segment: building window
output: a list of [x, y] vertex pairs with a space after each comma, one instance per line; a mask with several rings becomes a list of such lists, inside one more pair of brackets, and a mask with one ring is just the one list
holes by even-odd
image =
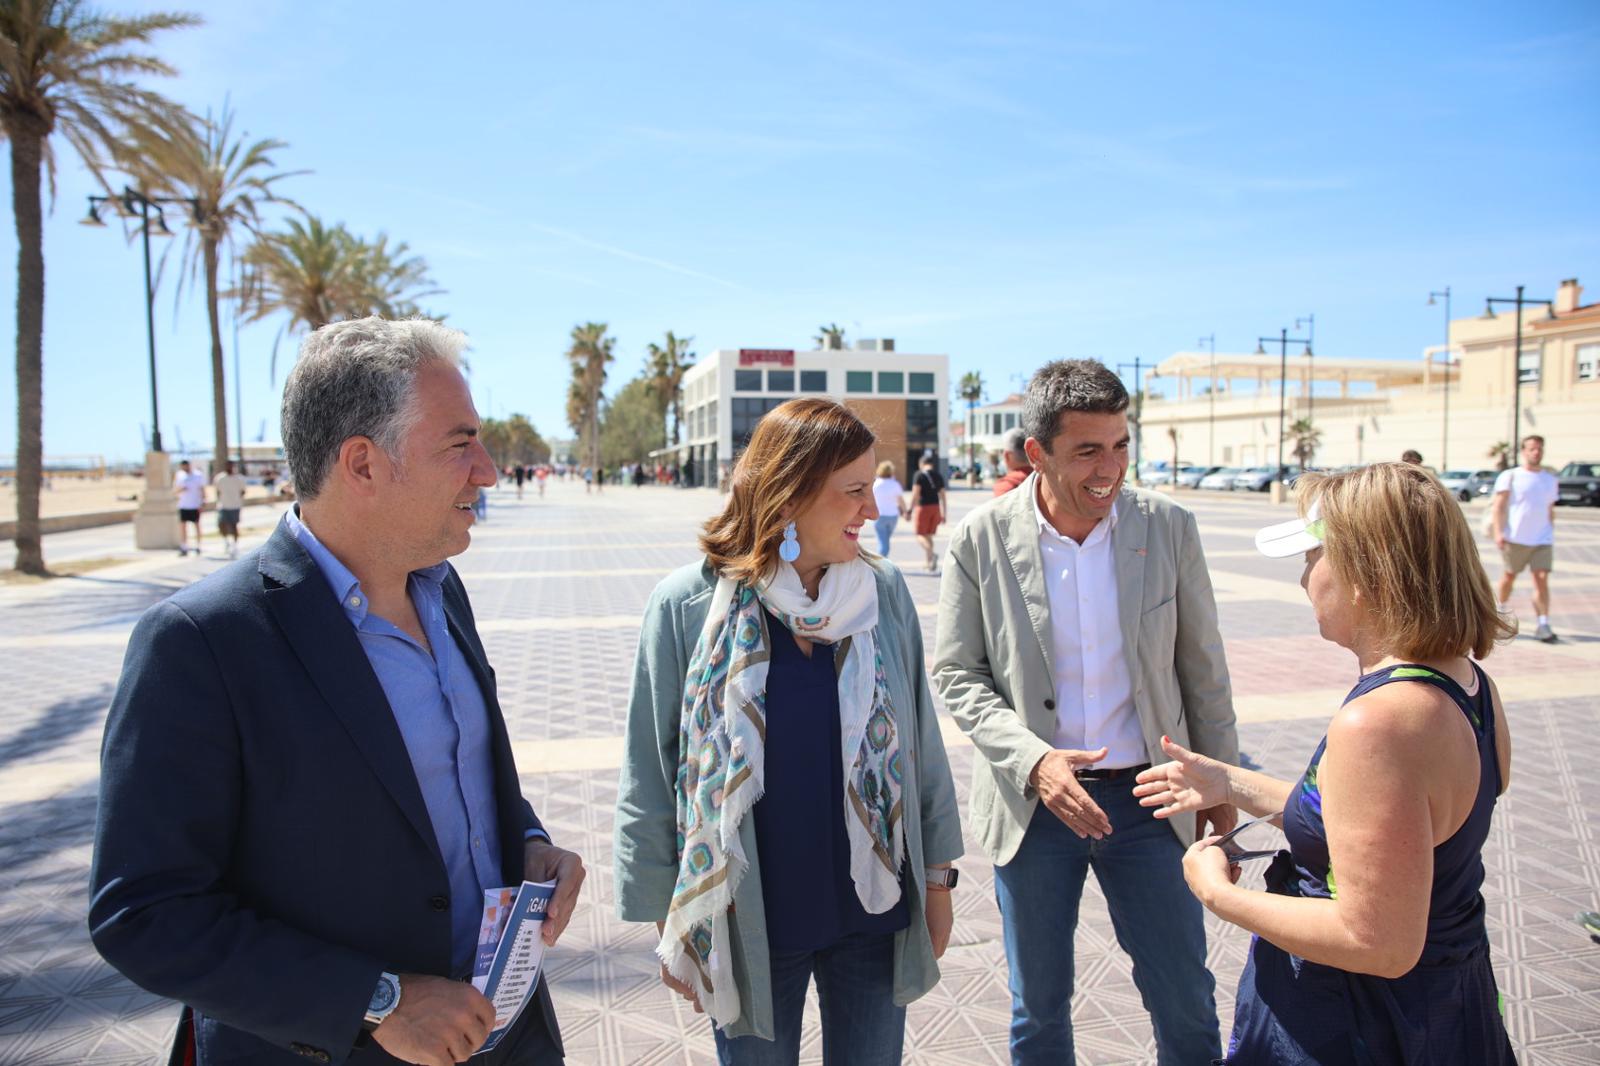
[[1018, 417], [1016, 413], [1007, 413], [1005, 416], [1004, 429], [1008, 431], [1016, 427]]
[[1518, 384], [1538, 383], [1540, 379], [1540, 357], [1541, 353], [1539, 348], [1524, 348], [1521, 353], [1518, 363]]
[[909, 392], [913, 394], [933, 394], [935, 390], [935, 375], [931, 373], [913, 372], [908, 375], [909, 379]]
[[800, 375], [800, 391], [810, 393], [827, 393], [827, 372], [823, 370], [801, 370]]
[[739, 392], [762, 392], [762, 372], [758, 370], [736, 369], [734, 373], [734, 391]]
[[846, 371], [846, 393], [871, 393], [873, 389], [873, 376], [871, 371]]
[[1577, 346], [1576, 353], [1576, 379], [1580, 381], [1593, 381], [1600, 380], [1600, 344], [1585, 344]]
[[793, 393], [795, 385], [795, 376], [793, 370], [768, 370], [767, 375], [768, 391], [776, 393]]
[[785, 402], [783, 398], [734, 397], [732, 401], [732, 432], [734, 451], [738, 452], [748, 445], [749, 440], [761, 418], [768, 412]]
[[906, 430], [908, 443], [921, 443], [931, 447], [938, 447], [938, 406], [935, 400], [911, 400], [906, 402], [907, 422]]
[[884, 394], [899, 394], [904, 392], [904, 372], [896, 372], [880, 371], [878, 375], [878, 392]]
[[715, 436], [717, 429], [716, 422], [717, 400], [712, 400], [702, 408], [702, 415], [701, 432], [703, 436]]

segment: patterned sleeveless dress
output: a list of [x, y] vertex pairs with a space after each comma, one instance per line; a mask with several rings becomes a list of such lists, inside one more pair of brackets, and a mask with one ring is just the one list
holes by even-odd
[[[1440, 1066], [1513, 1064], [1516, 1060], [1502, 1020], [1485, 927], [1481, 853], [1500, 786], [1492, 696], [1487, 678], [1474, 663], [1478, 686], [1471, 697], [1451, 678], [1424, 667], [1403, 664], [1364, 675], [1346, 697], [1346, 703], [1394, 680], [1428, 683], [1449, 695], [1470, 721], [1476, 735], [1480, 766], [1479, 788], [1470, 814], [1456, 834], [1434, 848], [1434, 868], [1426, 941], [1418, 965], [1396, 980], [1353, 973], [1301, 959], [1256, 936], [1238, 988], [1234, 1026], [1224, 1063], [1234, 1066]], [[1268, 891], [1299, 897], [1337, 898], [1337, 875], [1330, 865], [1317, 773], [1327, 744], [1325, 735], [1284, 809], [1283, 826], [1290, 850], [1278, 852], [1266, 874]]]

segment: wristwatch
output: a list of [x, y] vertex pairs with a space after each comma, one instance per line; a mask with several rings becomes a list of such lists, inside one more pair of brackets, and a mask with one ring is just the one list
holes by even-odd
[[925, 882], [929, 887], [948, 891], [955, 888], [959, 879], [959, 870], [953, 867], [943, 869], [925, 868]]
[[367, 1009], [362, 1026], [368, 1032], [376, 1029], [398, 1006], [401, 998], [401, 987], [398, 975], [388, 972], [382, 972]]

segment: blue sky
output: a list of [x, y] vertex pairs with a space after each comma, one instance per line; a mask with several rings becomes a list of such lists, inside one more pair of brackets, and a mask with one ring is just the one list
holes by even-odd
[[[638, 371], [646, 345], [669, 329], [695, 337], [694, 347], [806, 347], [820, 324], [837, 320], [852, 337], [894, 336], [901, 351], [948, 353], [953, 377], [978, 368], [997, 398], [1044, 360], [1065, 356], [1157, 360], [1214, 332], [1221, 351], [1251, 351], [1257, 338], [1314, 312], [1319, 355], [1412, 358], [1442, 335], [1441, 308], [1425, 306], [1428, 290], [1452, 286], [1459, 317], [1524, 283], [1538, 297], [1575, 275], [1600, 297], [1600, 6], [1579, 2], [1294, 5], [1154, 3], [461, 3], [214, 0], [203, 28], [169, 34], [159, 48], [182, 72], [164, 90], [200, 112], [229, 96], [244, 130], [289, 141], [280, 166], [314, 171], [283, 186], [307, 208], [369, 236], [383, 230], [425, 257], [446, 294], [427, 303], [471, 336], [474, 391], [483, 413], [526, 412], [544, 433], [562, 436], [567, 334], [576, 322], [607, 321], [618, 340], [613, 388]], [[149, 409], [139, 252], [113, 231], [78, 226], [92, 182], [62, 144], [57, 203], [46, 227], [45, 453], [137, 457]], [[156, 298], [162, 427], [168, 446], [211, 441], [203, 302], [173, 303], [170, 282]], [[267, 367], [278, 321], [242, 330], [244, 436], [275, 435], [287, 339], [274, 383]], [[0, 381], [0, 454], [14, 449], [15, 377]], [[14, 292], [15, 235], [8, 219], [0, 234], [5, 286]], [[14, 338], [13, 299], [0, 300], [0, 333]], [[122, 12], [162, 7], [129, 1], [101, 5]]]

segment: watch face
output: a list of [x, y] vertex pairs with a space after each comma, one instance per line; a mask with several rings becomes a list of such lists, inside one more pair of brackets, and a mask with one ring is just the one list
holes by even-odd
[[395, 982], [385, 974], [377, 985], [369, 1005], [368, 1012], [376, 1014], [386, 1012], [394, 1007], [398, 998], [398, 988]]

